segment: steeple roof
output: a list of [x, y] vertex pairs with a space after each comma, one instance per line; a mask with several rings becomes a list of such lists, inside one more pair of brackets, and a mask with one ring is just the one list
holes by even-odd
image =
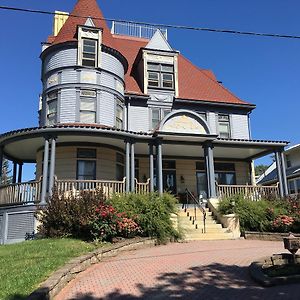
[[71, 14], [55, 38], [52, 44], [56, 44], [63, 43], [69, 41], [77, 41], [76, 34], [78, 25], [85, 25], [86, 22], [89, 16], [95, 25], [96, 28], [103, 28], [103, 44], [114, 48], [114, 40], [110, 30], [107, 25], [101, 10], [98, 5], [96, 0], [78, 0]]

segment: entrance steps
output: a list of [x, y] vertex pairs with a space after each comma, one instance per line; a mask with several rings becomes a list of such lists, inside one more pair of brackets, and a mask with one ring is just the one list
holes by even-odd
[[197, 240], [226, 240], [234, 238], [232, 233], [225, 228], [223, 228], [221, 224], [217, 223], [213, 217], [212, 213], [206, 207], [206, 212], [205, 229], [204, 227], [203, 214], [200, 208], [196, 208], [196, 219], [194, 218], [195, 214], [195, 208], [190, 206], [185, 211], [181, 206], [177, 215], [177, 219], [178, 225], [183, 235], [184, 240], [188, 241]]

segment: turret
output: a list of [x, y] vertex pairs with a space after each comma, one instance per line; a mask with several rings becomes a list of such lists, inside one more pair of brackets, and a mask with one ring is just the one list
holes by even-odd
[[73, 123], [96, 124], [123, 129], [124, 85], [124, 76], [127, 70], [127, 62], [123, 55], [115, 49], [113, 37], [106, 23], [103, 19], [103, 15], [95, 0], [79, 0], [71, 14], [59, 12], [54, 19], [53, 34], [43, 46], [41, 57], [42, 63], [42, 79], [43, 89], [40, 110], [40, 126], [49, 126], [61, 123]]

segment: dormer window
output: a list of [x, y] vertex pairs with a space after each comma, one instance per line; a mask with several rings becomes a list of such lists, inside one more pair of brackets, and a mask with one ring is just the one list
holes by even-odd
[[84, 38], [83, 41], [82, 61], [82, 64], [83, 66], [96, 67], [97, 57], [97, 51], [98, 45], [97, 40], [87, 39]]
[[162, 64], [158, 63], [148, 63], [148, 88], [152, 88], [167, 89], [174, 90], [174, 69], [173, 65]]
[[83, 27], [79, 26], [78, 31], [78, 64], [87, 67], [91, 67], [96, 68], [100, 67], [100, 61], [101, 55], [100, 55], [102, 40], [102, 33], [100, 29], [82, 26]]

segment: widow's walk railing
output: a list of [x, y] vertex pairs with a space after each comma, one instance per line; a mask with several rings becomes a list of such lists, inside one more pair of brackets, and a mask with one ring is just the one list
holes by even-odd
[[262, 199], [278, 198], [280, 197], [279, 186], [278, 184], [274, 186], [263, 186], [241, 185], [218, 185], [217, 183], [217, 189], [218, 197], [221, 199], [228, 198], [237, 195], [243, 195], [244, 197], [253, 201], [258, 201]]

